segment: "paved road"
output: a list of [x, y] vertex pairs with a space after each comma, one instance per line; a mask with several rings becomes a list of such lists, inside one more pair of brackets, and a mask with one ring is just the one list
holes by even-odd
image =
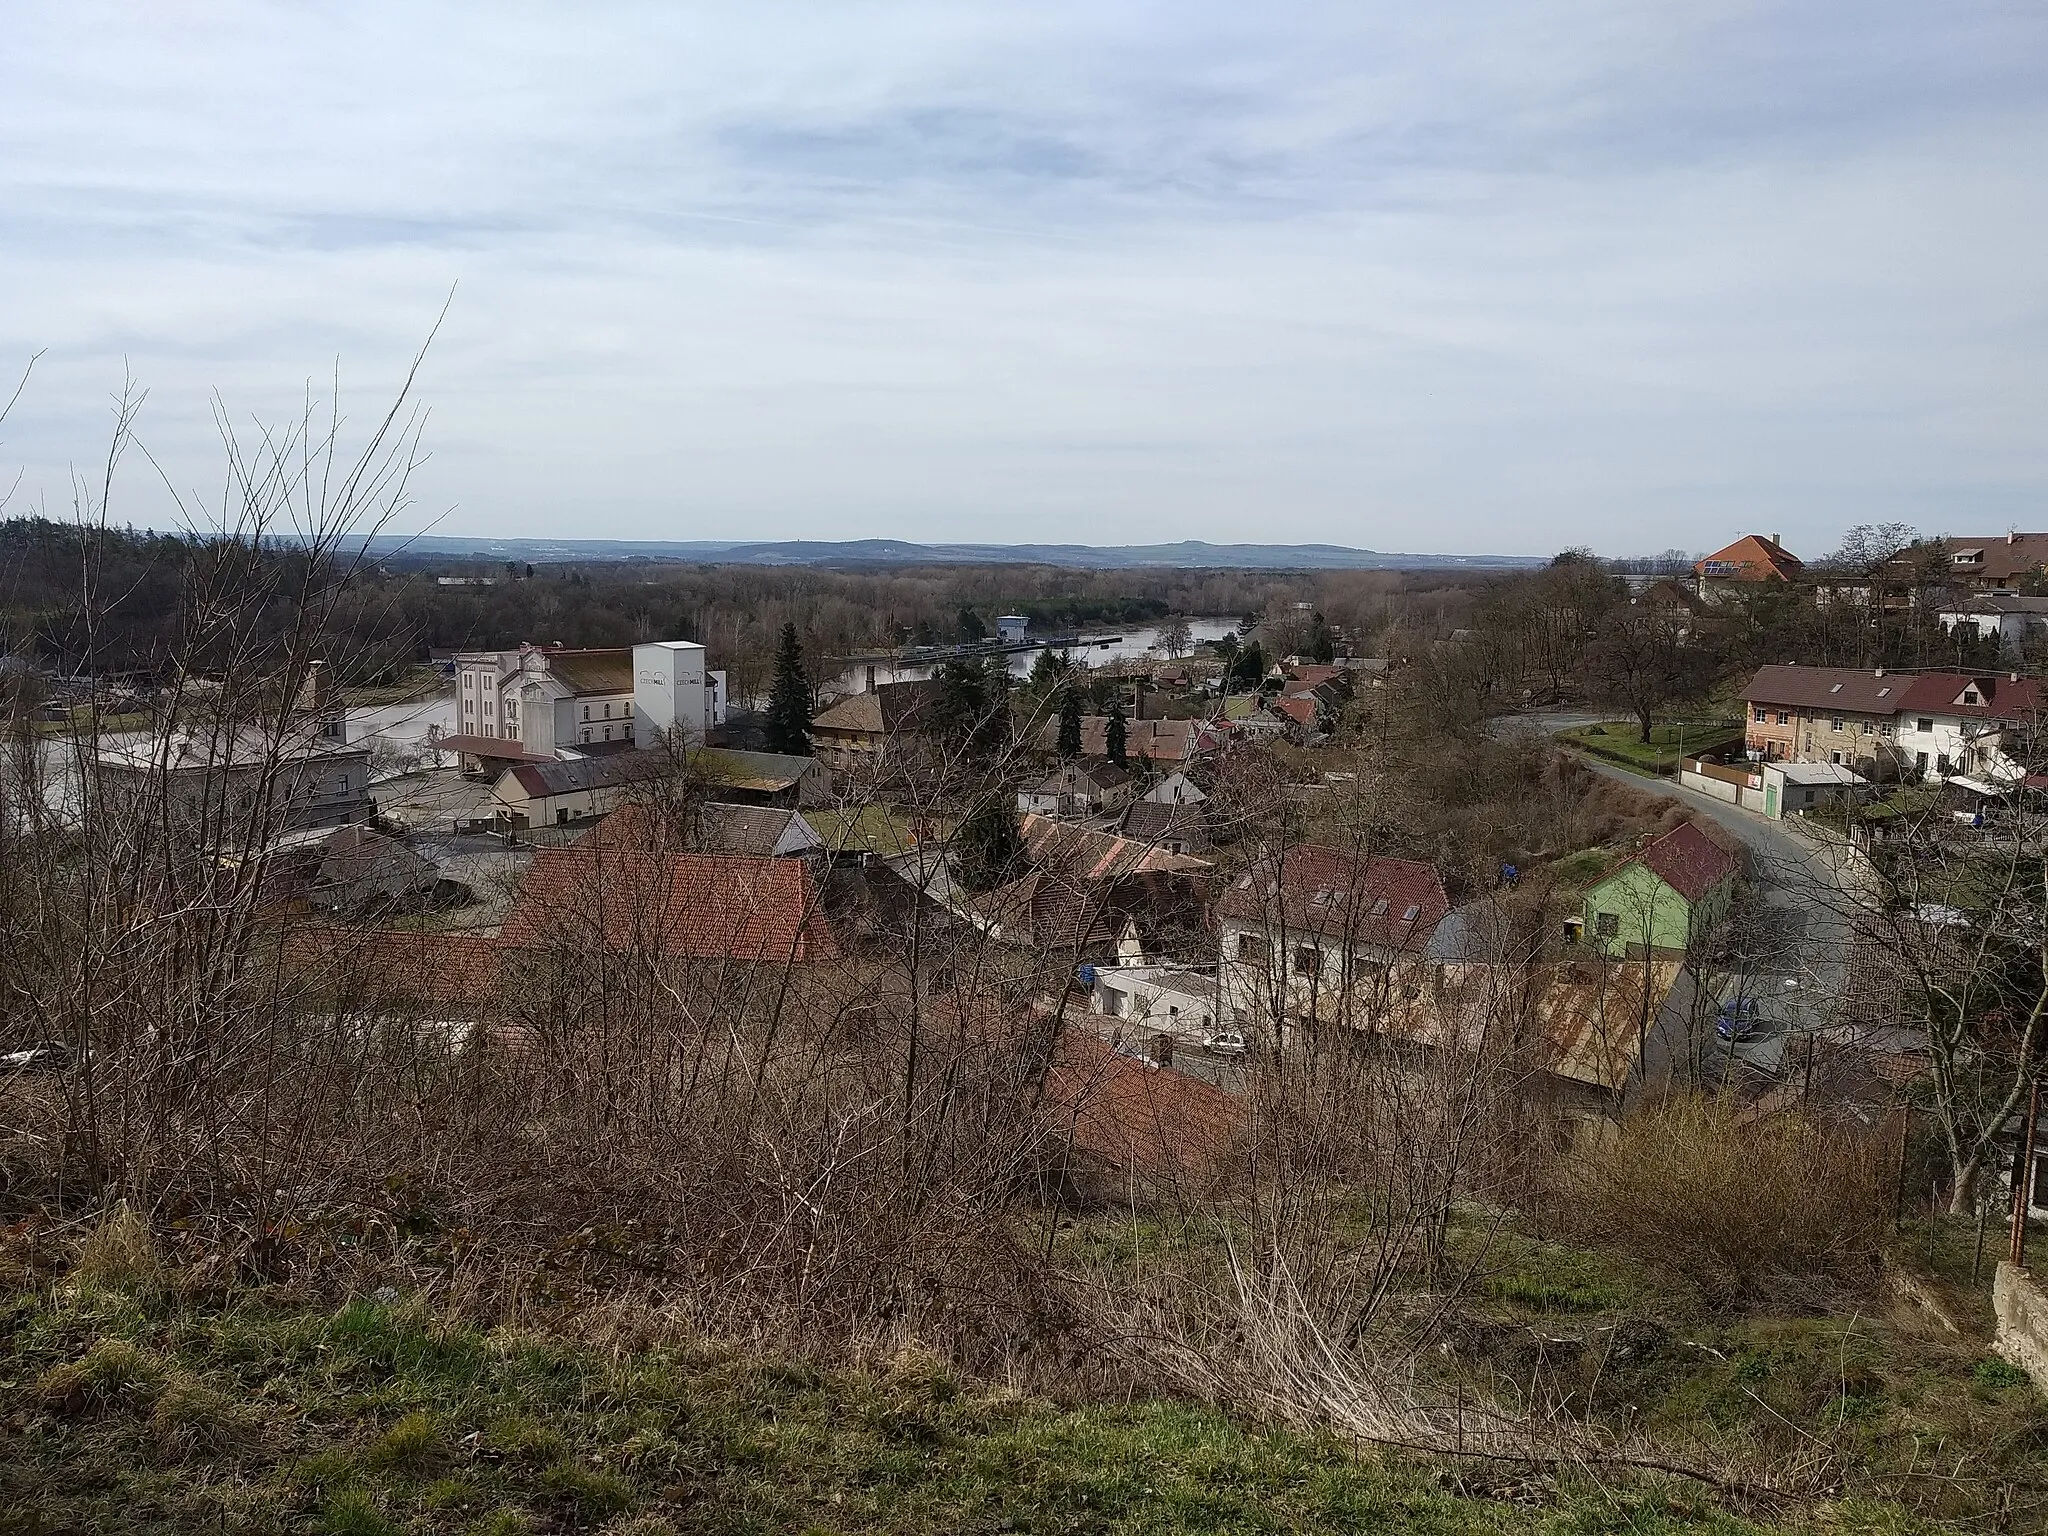
[[[1666, 779], [1638, 773], [1581, 753], [1579, 758], [1590, 770], [1629, 787], [1669, 797], [1733, 835], [1751, 854], [1751, 879], [1760, 901], [1720, 984], [1721, 997], [1741, 996], [1757, 999], [1758, 1037], [1736, 1049], [1738, 1060], [1774, 1076], [1783, 1066], [1788, 1036], [1825, 1027], [1831, 1020], [1847, 977], [1853, 903], [1861, 855], [1790, 822], [1772, 821]], [[1551, 734], [1602, 720], [1603, 716], [1573, 711], [1546, 711], [1495, 720], [1496, 734], [1532, 729]], [[1717, 1049], [1706, 1063], [1710, 1071], [1726, 1055]]]

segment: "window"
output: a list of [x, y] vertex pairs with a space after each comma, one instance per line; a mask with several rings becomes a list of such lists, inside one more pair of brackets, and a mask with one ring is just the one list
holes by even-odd
[[1601, 912], [1596, 914], [1595, 929], [1597, 936], [1605, 938], [1612, 938], [1619, 935], [1619, 915], [1611, 912]]
[[1776, 716], [1776, 723], [1780, 725], [1789, 725], [1791, 722], [1791, 716], [1789, 712], [1785, 711], [1779, 711]]
[[1292, 966], [1294, 974], [1315, 977], [1319, 972], [1320, 952], [1313, 946], [1299, 946], [1294, 950]]
[[1169, 1014], [1170, 1018], [1178, 1018], [1180, 1014], [1179, 1006], [1169, 1005]]
[[1831, 717], [1830, 726], [1832, 730], [1839, 731], [1843, 730], [1845, 726], [1845, 722], [1843, 717]]
[[1980, 697], [1975, 688], [1965, 690], [1962, 696], [1962, 702], [1966, 705], [1976, 705], [1980, 703]]
[[582, 712], [582, 719], [587, 722], [591, 717], [590, 705], [584, 704]]
[[1763, 707], [1757, 706], [1754, 712], [1754, 719], [1756, 723], [1767, 723], [1767, 712]]
[[1861, 724], [1861, 734], [1867, 736], [1874, 734], [1875, 728], [1874, 723], [1867, 720]]
[[609, 724], [603, 727], [603, 738], [606, 742], [612, 740], [612, 728]]
[[1932, 731], [1934, 726], [1933, 720], [1928, 717], [1917, 717], [1915, 729], [1923, 733], [1928, 733]]
[[1915, 771], [1924, 775], [1928, 767], [1928, 753], [1921, 751], [1915, 753]]
[[1878, 728], [1878, 734], [1885, 739], [1891, 739], [1894, 734], [1894, 728], [1892, 723], [1888, 721], [1880, 724]]
[[468, 698], [464, 698], [462, 706], [464, 714], [474, 714], [474, 701]]
[[1114, 989], [1104, 988], [1103, 1012], [1109, 1017], [1122, 1017], [1124, 1013], [1124, 994]]
[[1264, 962], [1268, 957], [1268, 947], [1264, 939], [1248, 934], [1239, 934], [1237, 938], [1236, 958], [1241, 961]]
[[611, 718], [612, 712], [612, 703], [608, 701], [603, 704], [603, 716], [607, 719]]
[[1839, 765], [1842, 759], [1842, 755], [1840, 751], [1830, 751], [1829, 760], [1831, 764]]
[[475, 685], [475, 674], [468, 672], [464, 672], [462, 676], [462, 683], [465, 691], [472, 689]]
[[587, 728], [580, 731], [580, 742], [588, 744], [591, 740], [591, 731]]
[[483, 703], [483, 713], [488, 716], [494, 714], [494, 705], [492, 700], [486, 698]]

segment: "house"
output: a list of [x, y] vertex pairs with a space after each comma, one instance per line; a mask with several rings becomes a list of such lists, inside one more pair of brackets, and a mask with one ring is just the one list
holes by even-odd
[[736, 804], [813, 807], [828, 804], [833, 798], [832, 778], [823, 764], [815, 757], [720, 748], [703, 748], [687, 754], [688, 775], [713, 799]]
[[686, 799], [672, 805], [648, 801], [627, 802], [575, 840], [571, 846], [626, 851], [683, 851], [768, 858], [806, 857], [825, 853], [826, 841], [802, 813], [791, 807], [765, 807]]
[[1017, 791], [1018, 812], [1077, 818], [1116, 812], [1131, 802], [1136, 788], [1136, 776], [1129, 770], [1105, 761], [1093, 764], [1071, 761], [1061, 763], [1051, 774]]
[[1996, 642], [2002, 655], [2017, 660], [2048, 638], [2048, 596], [2030, 596], [2001, 592], [1975, 594], [1941, 609], [1937, 616], [1943, 628], [1951, 633], [1961, 630], [1973, 631], [1979, 638]]
[[1218, 988], [1214, 975], [1185, 966], [1137, 963], [1094, 967], [1088, 1005], [1092, 1013], [1121, 1022], [1116, 1038], [1137, 1042], [1161, 1031], [1170, 1035], [1180, 1044], [1198, 1046], [1218, 1028]]
[[317, 846], [318, 857], [305, 890], [310, 905], [332, 911], [351, 913], [407, 904], [431, 896], [440, 880], [437, 866], [399, 841], [365, 826], [353, 825], [328, 833]]
[[1586, 892], [1581, 913], [1586, 941], [1609, 957], [1686, 957], [1730, 907], [1740, 878], [1741, 863], [1690, 820], [1653, 841]]
[[928, 679], [881, 684], [837, 701], [813, 718], [810, 735], [813, 753], [830, 772], [869, 785], [899, 782], [924, 775], [943, 764], [945, 745], [936, 735], [940, 684]]
[[1166, 849], [1169, 853], [1205, 856], [1213, 849], [1213, 839], [1207, 817], [1198, 804], [1170, 803], [1139, 799], [1127, 806], [1116, 824], [1118, 834], [1128, 839]]
[[[1126, 720], [1126, 757], [1129, 762], [1182, 765], [1215, 748], [1221, 739], [1211, 722], [1183, 719], [1133, 719]], [[1089, 759], [1107, 759], [1108, 715], [1084, 715], [1082, 719], [1081, 757]], [[1038, 750], [1049, 757], [1057, 751], [1058, 720], [1047, 720], [1037, 739]]]
[[1870, 781], [1842, 764], [1781, 761], [1760, 765], [1762, 814], [1774, 820], [1829, 808], [1845, 803], [1854, 803]]
[[538, 850], [501, 929], [499, 943], [509, 949], [565, 949], [579, 955], [632, 953], [650, 957], [790, 963], [832, 958], [839, 948], [823, 913], [818, 885], [806, 860], [611, 848], [601, 844]]
[[674, 737], [676, 746], [701, 746], [725, 718], [725, 673], [707, 670], [704, 646], [679, 640], [600, 649], [523, 646], [516, 650], [463, 652], [454, 657], [457, 677], [456, 731], [435, 741], [439, 749], [457, 752], [474, 771], [493, 772], [507, 762], [554, 760], [630, 746], [653, 747]]
[[538, 826], [561, 826], [591, 820], [614, 811], [633, 794], [650, 792], [655, 784], [682, 778], [681, 766], [665, 751], [638, 750], [606, 756], [516, 762], [504, 767], [491, 791], [498, 830], [514, 834]]
[[1174, 771], [1163, 776], [1137, 797], [1143, 802], [1176, 805], [1199, 805], [1209, 797], [1184, 772]]
[[1028, 616], [1013, 614], [998, 615], [996, 621], [998, 637], [1003, 644], [1016, 644], [1024, 641], [1029, 625]]
[[1201, 929], [1203, 889], [1212, 866], [1205, 860], [1031, 813], [1020, 822], [1025, 875], [969, 901], [965, 915], [999, 942], [1080, 959], [1101, 954], [1133, 934], [1162, 952], [1188, 948]]
[[1761, 668], [1743, 692], [1747, 718], [1744, 743], [1752, 758], [1842, 764], [1869, 779], [1909, 772], [1940, 781], [1954, 775], [1980, 775], [2003, 781], [2024, 775], [2005, 750], [2015, 729], [2034, 724], [2042, 704], [2039, 682], [2016, 674], [1918, 673], [1773, 665]]
[[1942, 542], [1944, 559], [1940, 567], [1950, 588], [1973, 592], [2015, 591], [2031, 580], [2048, 576], [2048, 534], [2010, 532], [1986, 538], [1946, 537]]
[[1393, 991], [1395, 970], [1409, 960], [1419, 961], [1450, 906], [1441, 879], [1430, 865], [1404, 859], [1376, 857], [1326, 845], [1298, 844], [1259, 860], [1230, 885], [1214, 905], [1222, 960], [1218, 971], [1225, 1011], [1233, 1026], [1263, 1030], [1282, 1040], [1290, 1026], [1340, 1023], [1367, 1028], [1383, 1012]]
[[1133, 1184], [1170, 1185], [1186, 1182], [1206, 1183], [1229, 1174], [1249, 1117], [1243, 1102], [1223, 1089], [1110, 1044], [1088, 1030], [1062, 1029], [1045, 1074], [1045, 1119], [1050, 1136], [1068, 1152], [1069, 1169], [1085, 1192], [1101, 1198], [1129, 1199]]
[[1694, 564], [1695, 583], [1700, 597], [1708, 602], [1758, 584], [1791, 582], [1801, 574], [1804, 563], [1785, 549], [1776, 535], [1749, 534]]
[[137, 740], [106, 739], [95, 755], [101, 787], [116, 800], [159, 802], [171, 821], [205, 842], [241, 839], [252, 814], [276, 832], [368, 822], [376, 812], [370, 793], [369, 747], [335, 738], [327, 722], [299, 720], [281, 734], [254, 726], [203, 731], [173, 730]]

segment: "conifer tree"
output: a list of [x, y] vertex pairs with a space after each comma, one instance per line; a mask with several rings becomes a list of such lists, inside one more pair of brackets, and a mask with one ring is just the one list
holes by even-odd
[[1056, 745], [1059, 758], [1069, 761], [1079, 758], [1082, 750], [1082, 707], [1078, 690], [1068, 687], [1063, 693], [1060, 704]]
[[1117, 698], [1110, 704], [1105, 733], [1106, 756], [1110, 764], [1118, 768], [1127, 767], [1127, 727], [1121, 699]]
[[768, 751], [806, 757], [811, 751], [809, 730], [813, 709], [813, 695], [803, 667], [802, 651], [794, 623], [785, 623], [779, 636], [772, 687], [764, 724], [764, 734]]

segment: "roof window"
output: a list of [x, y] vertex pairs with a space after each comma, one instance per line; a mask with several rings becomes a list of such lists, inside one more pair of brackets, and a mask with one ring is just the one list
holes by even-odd
[[1376, 917], [1385, 916], [1391, 908], [1388, 899], [1382, 898], [1374, 903], [1371, 914]]
[[1843, 685], [1839, 682], [1831, 686], [1829, 692], [1832, 694], [1839, 693]]
[[1402, 919], [1403, 923], [1412, 923], [1419, 914], [1420, 909], [1419, 905], [1411, 904], [1405, 909]]

